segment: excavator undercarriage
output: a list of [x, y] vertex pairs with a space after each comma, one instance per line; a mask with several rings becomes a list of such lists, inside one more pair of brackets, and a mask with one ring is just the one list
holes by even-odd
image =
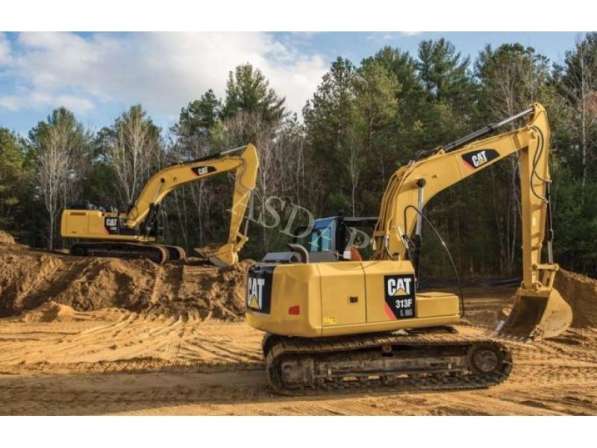
[[267, 335], [264, 341], [264, 357], [266, 361], [266, 372], [271, 387], [278, 393], [299, 394], [329, 390], [367, 389], [384, 387], [432, 390], [472, 389], [493, 386], [507, 379], [512, 368], [512, 360], [510, 352], [502, 342], [490, 339], [456, 336], [451, 326], [404, 332], [400, 334], [372, 334], [320, 339], [294, 338]]

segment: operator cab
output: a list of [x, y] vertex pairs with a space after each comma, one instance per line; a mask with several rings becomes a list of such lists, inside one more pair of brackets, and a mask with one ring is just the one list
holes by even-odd
[[[338, 261], [347, 260], [359, 260], [371, 258], [371, 246], [370, 242], [373, 229], [377, 221], [377, 217], [345, 217], [341, 215], [315, 219], [312, 226], [302, 226], [295, 229], [294, 234], [293, 247], [302, 246], [310, 262]], [[267, 253], [262, 262], [283, 263], [298, 262], [296, 251], [288, 252], [275, 252]]]

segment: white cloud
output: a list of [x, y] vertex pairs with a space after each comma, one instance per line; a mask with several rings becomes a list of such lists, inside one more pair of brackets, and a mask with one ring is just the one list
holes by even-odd
[[20, 95], [8, 95], [0, 96], [0, 108], [4, 108], [10, 111], [16, 111], [24, 109], [36, 108], [42, 106], [52, 107], [63, 106], [78, 113], [84, 113], [94, 108], [94, 104], [88, 99], [66, 94], [58, 94], [56, 95], [44, 93], [39, 91], [32, 90]]
[[17, 97], [13, 95], [7, 95], [5, 96], [1, 96], [0, 99], [0, 107], [3, 108], [13, 111], [18, 110], [20, 107], [18, 97]]
[[395, 31], [387, 32], [379, 32], [375, 31], [377, 32], [372, 32], [367, 35], [367, 40], [374, 41], [384, 42], [385, 41], [396, 40], [402, 37], [412, 37], [421, 35], [424, 32], [420, 31], [403, 31], [393, 32]]
[[[18, 36], [10, 62], [5, 67], [5, 74], [13, 78], [20, 91], [0, 96], [0, 106], [14, 110], [45, 104], [64, 105], [78, 112], [84, 112], [104, 103], [131, 104], [141, 102], [150, 112], [165, 115], [176, 115], [181, 107], [211, 87], [221, 97], [224, 93], [228, 72], [238, 65], [248, 61], [261, 70], [279, 94], [286, 97], [287, 108], [298, 112], [315, 89], [328, 66], [321, 56], [305, 56], [287, 43], [282, 43], [271, 35], [263, 33], [162, 33], [96, 34], [85, 36], [69, 33], [23, 33]], [[0, 37], [0, 62], [4, 52]]]

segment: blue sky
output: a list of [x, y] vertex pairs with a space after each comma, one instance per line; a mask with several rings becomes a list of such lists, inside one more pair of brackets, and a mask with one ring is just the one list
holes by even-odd
[[84, 124], [94, 130], [109, 124], [131, 104], [141, 103], [160, 126], [167, 128], [175, 121], [181, 107], [212, 87], [219, 96], [224, 95], [227, 73], [236, 65], [249, 61], [262, 70], [279, 93], [287, 98], [287, 106], [298, 113], [312, 93], [331, 62], [338, 56], [346, 57], [357, 63], [387, 44], [415, 54], [421, 40], [444, 37], [450, 40], [463, 55], [474, 57], [487, 43], [495, 47], [503, 43], [516, 42], [531, 46], [554, 62], [560, 62], [582, 34], [577, 32], [446, 32], [401, 33], [397, 32], [345, 32], [340, 33], [34, 33], [0, 33], [0, 125], [24, 134], [54, 108], [63, 104], [73, 110]]
[[415, 54], [421, 40], [446, 38], [452, 42], [460, 52], [473, 58], [487, 43], [495, 47], [504, 43], [519, 42], [526, 46], [531, 46], [554, 61], [562, 61], [566, 51], [573, 47], [577, 38], [583, 33], [573, 32], [435, 32], [405, 33], [395, 32], [357, 33], [339, 32], [337, 33], [313, 33], [310, 39], [305, 38], [302, 42], [295, 37], [293, 33], [273, 33], [281, 38], [293, 41], [306, 52], [318, 52], [326, 55], [329, 60], [335, 59], [336, 55], [342, 55], [356, 62], [374, 53], [382, 46], [389, 45], [400, 48]]

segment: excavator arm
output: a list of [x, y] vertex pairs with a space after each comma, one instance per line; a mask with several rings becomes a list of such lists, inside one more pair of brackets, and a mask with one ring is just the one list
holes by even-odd
[[[549, 194], [551, 180], [549, 170], [550, 132], [546, 111], [540, 104], [535, 104], [530, 108], [514, 116], [480, 130], [451, 144], [439, 148], [430, 155], [400, 168], [392, 176], [383, 196], [379, 218], [374, 234], [375, 258], [396, 260], [411, 259], [417, 269], [424, 206], [438, 193], [515, 153], [518, 155], [521, 196], [522, 222], [523, 280], [509, 319], [500, 328], [501, 333], [523, 337], [547, 337], [559, 334], [571, 324], [571, 309], [552, 286], [558, 266], [554, 263], [551, 245], [551, 225], [548, 242], [548, 259], [546, 263], [542, 262], [542, 249], [545, 236], [546, 222], [550, 221]], [[526, 125], [517, 129], [486, 138], [482, 137], [522, 117], [529, 117]], [[489, 197], [484, 200], [488, 203], [494, 199]]]
[[166, 167], [152, 176], [145, 185], [142, 191], [126, 216], [125, 225], [130, 228], [135, 228], [141, 225], [171, 191], [187, 183], [201, 181], [213, 176], [228, 172], [234, 172], [235, 180], [228, 237], [226, 243], [222, 245], [213, 245], [196, 251], [216, 265], [231, 265], [238, 262], [238, 253], [248, 239], [240, 230], [252, 191], [255, 187], [259, 162], [256, 148], [250, 144], [243, 147], [226, 150], [216, 154], [192, 161]]

